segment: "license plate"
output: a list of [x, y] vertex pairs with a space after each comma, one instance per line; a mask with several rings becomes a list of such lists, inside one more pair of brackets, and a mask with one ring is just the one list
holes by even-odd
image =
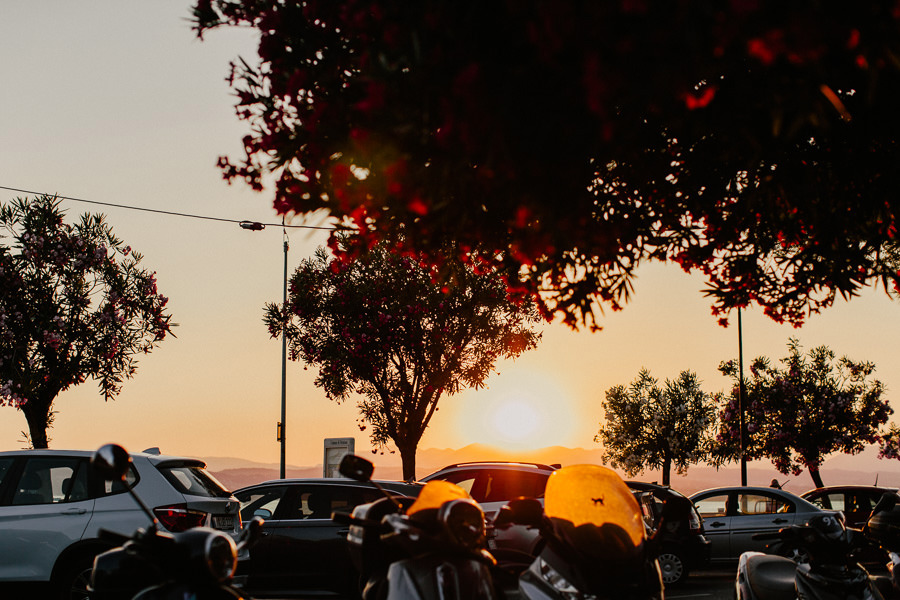
[[233, 529], [234, 525], [234, 520], [233, 516], [228, 515], [224, 516], [220, 516], [214, 515], [212, 518], [212, 524], [215, 529], [225, 530], [229, 530]]

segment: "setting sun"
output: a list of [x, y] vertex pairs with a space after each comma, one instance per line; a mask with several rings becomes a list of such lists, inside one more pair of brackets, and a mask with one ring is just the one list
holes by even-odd
[[555, 382], [545, 374], [510, 370], [506, 377], [498, 377], [489, 388], [469, 394], [464, 401], [459, 415], [458, 426], [460, 438], [467, 443], [479, 443], [510, 450], [538, 449], [549, 446], [570, 444], [574, 420], [572, 402], [568, 394]]

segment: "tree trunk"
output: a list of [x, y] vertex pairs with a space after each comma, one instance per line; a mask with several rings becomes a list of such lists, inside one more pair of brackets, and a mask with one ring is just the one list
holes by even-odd
[[408, 446], [406, 445], [402, 446], [397, 445], [400, 453], [402, 462], [402, 477], [404, 481], [414, 481], [416, 478], [416, 445]]
[[38, 399], [31, 399], [22, 405], [21, 409], [25, 415], [28, 424], [30, 437], [32, 448], [37, 449], [47, 449], [49, 440], [47, 433], [51, 403], [46, 403]]
[[825, 487], [818, 467], [809, 467], [809, 473], [814, 483], [816, 488]]
[[669, 458], [665, 458], [663, 463], [662, 470], [662, 485], [666, 486], [670, 486], [670, 481], [671, 461]]

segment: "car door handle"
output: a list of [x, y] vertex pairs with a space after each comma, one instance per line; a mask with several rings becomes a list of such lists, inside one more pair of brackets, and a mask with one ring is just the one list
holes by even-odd
[[714, 527], [716, 528], [726, 526], [726, 523], [722, 522], [715, 521], [715, 522], [710, 523], [710, 527]]
[[790, 522], [786, 519], [781, 518], [777, 518], [772, 521], [775, 524], [780, 524], [787, 523]]
[[61, 514], [66, 515], [81, 515], [86, 513], [88, 511], [84, 508], [71, 508], [61, 512]]

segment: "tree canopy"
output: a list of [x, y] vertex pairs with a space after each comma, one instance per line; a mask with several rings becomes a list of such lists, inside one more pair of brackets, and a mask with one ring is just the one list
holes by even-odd
[[0, 402], [23, 410], [28, 424], [31, 443], [34, 448], [48, 448], [47, 428], [52, 424], [54, 400], [59, 393], [90, 378], [96, 380], [106, 401], [119, 394], [123, 381], [136, 373], [138, 353], [148, 353], [169, 333], [173, 325], [166, 310], [167, 298], [158, 292], [155, 274], [140, 267], [141, 257], [114, 234], [102, 215], [84, 214], [76, 224], [67, 224], [57, 197], [44, 196], [17, 200], [0, 205], [0, 360]]
[[661, 469], [663, 485], [669, 485], [672, 466], [680, 474], [685, 473], [690, 465], [702, 461], [709, 452], [713, 441], [716, 411], [713, 396], [702, 391], [699, 380], [693, 372], [683, 370], [676, 380], [667, 380], [661, 388], [647, 369], [642, 369], [635, 380], [627, 387], [620, 385], [610, 388], [603, 403], [605, 421], [594, 440], [603, 444], [603, 461], [625, 470], [630, 477], [648, 468]]
[[254, 27], [260, 33], [258, 56], [235, 60], [229, 78], [238, 99], [236, 113], [250, 125], [241, 158], [219, 158], [224, 177], [246, 181], [257, 190], [274, 180], [274, 206], [281, 214], [321, 211], [356, 227], [363, 245], [402, 234], [402, 245], [438, 256], [448, 242], [505, 274], [511, 287], [533, 294], [546, 317], [561, 314], [568, 323], [596, 326], [604, 306], [619, 310], [628, 299], [637, 267], [647, 260], [668, 260], [705, 277], [714, 310], [724, 324], [728, 310], [756, 302], [775, 320], [794, 323], [869, 284], [881, 281], [887, 291], [899, 282], [896, 248], [900, 146], [900, 11], [892, 0], [850, 3], [766, 0], [672, 2], [553, 0], [482, 1], [406, 0], [196, 0], [193, 17], [198, 36], [220, 26]]
[[[882, 398], [883, 384], [872, 377], [876, 366], [870, 362], [857, 362], [844, 357], [836, 361], [834, 352], [825, 346], [816, 347], [804, 355], [797, 339], [792, 339], [788, 342], [789, 354], [781, 360], [782, 367], [774, 366], [767, 357], [757, 357], [750, 366], [750, 378], [745, 384], [745, 418], [747, 433], [746, 458], [751, 459], [769, 458], [780, 473], [798, 475], [806, 468], [818, 488], [824, 486], [818, 469], [828, 455], [835, 452], [854, 454], [884, 439], [878, 432], [893, 412], [888, 402]], [[732, 450], [731, 459], [739, 460], [740, 437], [738, 388], [740, 375], [734, 360], [721, 363], [720, 371], [734, 380], [735, 386], [730, 397], [721, 412], [719, 441]]]
[[414, 478], [416, 448], [442, 397], [452, 395], [465, 388], [481, 388], [500, 358], [513, 358], [537, 345], [540, 335], [529, 327], [540, 319], [531, 304], [510, 302], [503, 281], [493, 273], [476, 273], [472, 268], [449, 259], [443, 266], [448, 272], [440, 279], [436, 270], [409, 257], [393, 253], [382, 244], [353, 259], [331, 257], [324, 247], [302, 262], [292, 277], [287, 305], [267, 304], [265, 320], [273, 337], [285, 333], [292, 358], [319, 367], [316, 383], [331, 400], [341, 401], [359, 393], [360, 429], [368, 429], [376, 450], [393, 442], [401, 454], [404, 479]]

